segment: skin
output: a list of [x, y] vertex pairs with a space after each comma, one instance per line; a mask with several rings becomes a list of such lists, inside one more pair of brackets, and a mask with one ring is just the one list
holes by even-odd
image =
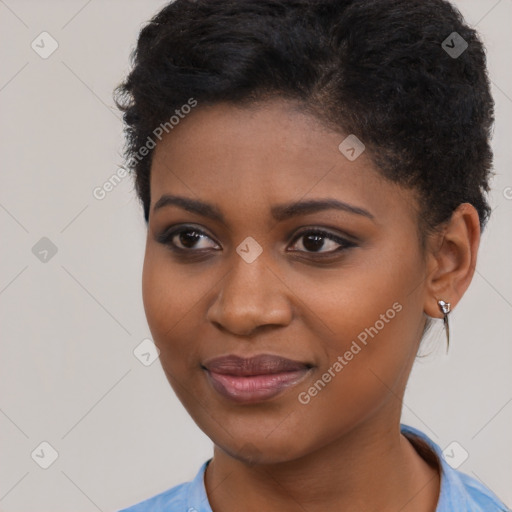
[[[435, 512], [440, 486], [438, 471], [427, 464], [399, 431], [401, 402], [427, 316], [442, 318], [436, 300], [443, 299], [455, 307], [470, 283], [475, 268], [480, 232], [477, 211], [469, 204], [460, 205], [446, 225], [427, 238], [423, 249], [419, 241], [418, 208], [414, 191], [404, 189], [382, 177], [365, 151], [352, 163], [337, 148], [347, 134], [332, 131], [288, 101], [277, 99], [243, 108], [228, 104], [198, 107], [158, 143], [153, 156], [150, 187], [152, 200], [143, 273], [143, 300], [148, 321], [167, 379], [192, 418], [214, 443], [214, 456], [204, 475], [208, 498], [214, 512], [249, 511], [315, 511], [336, 510], [394, 512]], [[231, 354], [249, 357], [265, 352], [314, 365], [306, 380], [267, 401], [251, 404], [233, 402], [219, 395], [210, 385], [201, 366], [209, 358]], [[397, 302], [402, 308], [307, 405], [298, 400], [350, 347], [359, 334], [377, 322]], [[316, 198], [333, 198], [369, 211], [372, 217], [331, 209], [278, 221], [269, 214], [272, 205]], [[163, 193], [183, 196], [214, 204], [224, 216], [226, 224], [172, 205], [152, 210]], [[343, 245], [323, 237], [316, 248], [297, 232], [303, 228], [319, 228], [356, 243], [335, 253]], [[189, 225], [205, 234], [195, 242], [177, 235], [161, 244], [156, 238], [171, 226]], [[249, 264], [235, 250], [250, 235], [262, 247], [262, 253]], [[182, 257], [170, 249], [172, 243], [188, 252]], [[317, 253], [332, 255], [321, 260]]]

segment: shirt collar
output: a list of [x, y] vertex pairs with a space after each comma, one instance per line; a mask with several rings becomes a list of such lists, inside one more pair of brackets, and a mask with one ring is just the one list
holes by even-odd
[[187, 498], [187, 509], [183, 512], [212, 512], [208, 499], [205, 486], [204, 477], [206, 468], [213, 458], [211, 458], [203, 463], [194, 479], [188, 489]]
[[[467, 493], [462, 482], [457, 473], [444, 459], [441, 448], [425, 434], [419, 430], [413, 427], [401, 424], [400, 427], [402, 433], [408, 438], [412, 436], [416, 436], [425, 441], [436, 455], [441, 469], [440, 482], [440, 492], [436, 512], [460, 512], [469, 510], [469, 505], [467, 497]], [[205, 486], [204, 477], [207, 465], [211, 462], [211, 458], [203, 463], [197, 474], [188, 489], [187, 504], [187, 508], [186, 512], [212, 512], [208, 499]]]
[[468, 500], [467, 492], [458, 474], [446, 461], [442, 453], [440, 446], [435, 443], [425, 434], [419, 430], [413, 427], [401, 424], [401, 432], [408, 438], [415, 436], [423, 440], [429, 446], [436, 456], [441, 470], [440, 481], [440, 492], [436, 512], [460, 512], [470, 510]]

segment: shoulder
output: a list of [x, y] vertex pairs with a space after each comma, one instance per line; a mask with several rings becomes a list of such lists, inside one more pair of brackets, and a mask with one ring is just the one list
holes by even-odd
[[161, 493], [127, 508], [117, 511], [120, 512], [183, 512], [192, 511], [201, 512], [208, 509], [203, 508], [208, 503], [204, 486], [203, 476], [209, 461], [206, 461], [201, 467], [193, 480], [179, 484]]
[[178, 485], [159, 494], [132, 506], [121, 510], [118, 512], [158, 512], [169, 511], [169, 512], [186, 510], [185, 508], [187, 489], [190, 484], [189, 482]]
[[447, 461], [440, 447], [425, 434], [418, 429], [401, 424], [401, 432], [414, 444], [414, 439], [420, 439], [431, 450], [430, 459], [435, 458], [441, 473], [441, 488], [436, 512], [510, 512], [510, 509], [505, 506], [493, 492], [476, 479], [451, 466]]
[[466, 474], [459, 471], [456, 471], [458, 477], [464, 489], [468, 496], [468, 501], [475, 507], [474, 510], [480, 512], [480, 511], [485, 512], [508, 512], [511, 510], [504, 504], [486, 487], [476, 479]]

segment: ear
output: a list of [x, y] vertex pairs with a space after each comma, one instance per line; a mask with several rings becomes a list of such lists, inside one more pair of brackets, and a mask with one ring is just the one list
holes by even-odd
[[434, 236], [429, 245], [428, 252], [428, 272], [424, 310], [427, 315], [436, 318], [442, 318], [443, 316], [438, 304], [439, 299], [451, 304], [452, 311], [460, 300], [471, 282], [475, 270], [480, 239], [480, 224], [477, 210], [470, 203], [463, 203], [453, 212], [452, 216], [442, 231]]

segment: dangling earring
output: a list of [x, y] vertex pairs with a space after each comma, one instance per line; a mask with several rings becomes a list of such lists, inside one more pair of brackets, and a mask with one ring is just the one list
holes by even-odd
[[449, 345], [450, 334], [449, 327], [448, 314], [450, 313], [451, 309], [451, 304], [446, 302], [442, 300], [438, 300], [438, 305], [440, 309], [444, 316], [443, 315], [443, 320], [446, 332], [447, 338], [447, 351], [448, 353]]

